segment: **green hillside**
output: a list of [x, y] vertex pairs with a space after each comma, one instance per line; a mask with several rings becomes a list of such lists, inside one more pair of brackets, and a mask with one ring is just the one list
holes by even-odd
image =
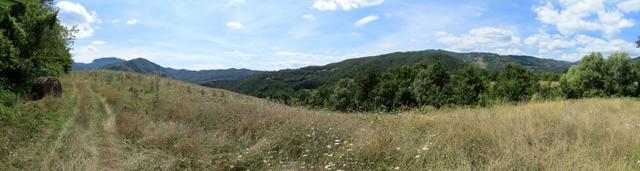
[[0, 168], [6, 170], [405, 170], [640, 170], [640, 136], [637, 132], [640, 127], [640, 103], [635, 99], [589, 99], [526, 103], [519, 105], [499, 105], [495, 107], [478, 109], [414, 110], [397, 114], [377, 113], [351, 114], [295, 108], [240, 94], [188, 84], [174, 80], [122, 72], [95, 71], [70, 73], [62, 77], [64, 92], [61, 98], [48, 97], [38, 101], [20, 101], [13, 107], [0, 105]]
[[393, 67], [414, 65], [421, 63], [429, 65], [438, 62], [444, 64], [447, 70], [453, 71], [464, 67], [470, 65], [493, 71], [499, 70], [506, 65], [512, 63], [516, 63], [524, 66], [530, 69], [543, 72], [555, 72], [557, 73], [566, 71], [573, 63], [548, 59], [537, 58], [528, 56], [501, 56], [496, 54], [486, 53], [458, 53], [440, 50], [425, 50], [427, 51], [405, 52], [400, 52], [376, 56], [351, 59], [322, 66], [314, 66], [297, 69], [291, 69], [265, 73], [237, 80], [215, 81], [203, 84], [212, 87], [221, 88], [252, 95], [259, 95], [264, 92], [287, 91], [295, 91], [303, 89], [315, 89], [328, 83], [336, 83], [339, 79], [353, 77], [357, 74], [367, 69], [374, 69], [380, 72], [386, 71]]
[[74, 71], [104, 69], [118, 71], [124, 71], [152, 75], [161, 75], [159, 76], [170, 78], [196, 84], [201, 84], [212, 81], [221, 80], [233, 80], [245, 78], [249, 76], [261, 73], [263, 71], [259, 71], [244, 69], [236, 69], [204, 70], [197, 71], [181, 69], [175, 69], [161, 66], [143, 58], [139, 58], [128, 61], [116, 58], [103, 58], [94, 60], [94, 62], [87, 64], [74, 63]]

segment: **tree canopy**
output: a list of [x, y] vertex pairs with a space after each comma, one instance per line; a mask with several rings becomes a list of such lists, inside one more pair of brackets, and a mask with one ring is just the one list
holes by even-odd
[[29, 86], [31, 79], [42, 76], [56, 76], [70, 71], [72, 62], [70, 51], [70, 46], [72, 43], [73, 37], [70, 31], [61, 25], [57, 15], [57, 11], [53, 5], [51, 0], [37, 1], [16, 2], [0, 7], [0, 83], [9, 89], [16, 91], [24, 90]]

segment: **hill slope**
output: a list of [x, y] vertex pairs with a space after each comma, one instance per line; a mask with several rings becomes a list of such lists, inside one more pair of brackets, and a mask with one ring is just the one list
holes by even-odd
[[[487, 109], [457, 109], [425, 112], [413, 111], [394, 115], [382, 114], [347, 114], [294, 108], [222, 90], [201, 87], [167, 79], [120, 72], [101, 71], [74, 73], [63, 77], [64, 93], [62, 98], [50, 98], [18, 105], [15, 113], [0, 113], [4, 116], [14, 116], [17, 120], [0, 119], [0, 146], [0, 167], [9, 170], [304, 170], [308, 169], [347, 170], [603, 170], [640, 170], [640, 136], [637, 132], [640, 127], [640, 103], [632, 99], [594, 99], [536, 103], [517, 106], [508, 105]], [[26, 131], [33, 132], [32, 136], [23, 136]]]
[[215, 81], [203, 84], [210, 87], [221, 88], [252, 95], [258, 95], [262, 92], [269, 91], [295, 91], [301, 89], [314, 89], [327, 83], [333, 83], [342, 78], [352, 77], [368, 68], [373, 68], [381, 71], [385, 71], [393, 67], [412, 65], [419, 63], [423, 63], [432, 64], [438, 62], [443, 63], [450, 70], [455, 70], [463, 67], [467, 65], [471, 65], [490, 70], [498, 70], [510, 63], [517, 63], [534, 70], [544, 72], [562, 72], [568, 69], [574, 63], [549, 59], [545, 59], [526, 56], [501, 56], [496, 54], [486, 53], [458, 53], [440, 50], [425, 50], [427, 51], [405, 52], [400, 52], [376, 56], [351, 59], [336, 63], [329, 64], [324, 66], [314, 66], [297, 69], [269, 72], [248, 77], [243, 79], [222, 81]]
[[126, 60], [114, 57], [104, 57], [106, 58], [101, 58], [93, 60], [91, 63], [75, 63], [75, 61], [72, 65], [72, 70], [77, 71], [90, 70], [94, 70], [99, 69], [107, 65], [109, 65], [115, 63], [125, 62]]
[[263, 71], [257, 71], [245, 69], [237, 69], [207, 70], [195, 71], [180, 69], [181, 70], [161, 66], [143, 58], [139, 58], [128, 61], [113, 57], [106, 58], [95, 59], [92, 63], [85, 64], [81, 63], [73, 63], [73, 70], [76, 71], [106, 69], [106, 70], [123, 71], [145, 74], [150, 74], [152, 75], [157, 74], [161, 76], [196, 84], [201, 84], [212, 81], [223, 80], [232, 80], [244, 78], [253, 75], [261, 73]]

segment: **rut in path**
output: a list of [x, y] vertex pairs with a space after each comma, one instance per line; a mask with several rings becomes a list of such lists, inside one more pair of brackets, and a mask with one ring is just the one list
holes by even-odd
[[115, 119], [115, 115], [112, 110], [106, 99], [94, 91], [90, 83], [85, 81], [72, 81], [69, 85], [74, 88], [69, 92], [65, 92], [69, 98], [65, 112], [57, 113], [65, 119], [54, 132], [35, 141], [32, 145], [23, 147], [19, 150], [21, 154], [14, 163], [24, 163], [23, 169], [32, 170], [119, 170], [119, 164], [123, 157], [123, 144], [116, 131]]

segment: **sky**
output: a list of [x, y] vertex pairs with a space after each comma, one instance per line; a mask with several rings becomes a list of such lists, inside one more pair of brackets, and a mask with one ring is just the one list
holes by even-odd
[[72, 53], [76, 62], [90, 62], [94, 59], [104, 57], [116, 57], [127, 59], [142, 57], [168, 67], [193, 70], [239, 68], [266, 70], [290, 69], [313, 65], [322, 65], [347, 59], [403, 51], [416, 51], [430, 49], [441, 49], [459, 52], [490, 52], [505, 55], [526, 55], [568, 61], [577, 61], [590, 52], [597, 51], [606, 55], [618, 51], [624, 51], [633, 56], [640, 56], [640, 50], [634, 44], [640, 34], [640, 0], [179, 0], [165, 0], [143, 1], [121, 0], [98, 1], [94, 0], [61, 0], [56, 2], [62, 24], [76, 30]]

